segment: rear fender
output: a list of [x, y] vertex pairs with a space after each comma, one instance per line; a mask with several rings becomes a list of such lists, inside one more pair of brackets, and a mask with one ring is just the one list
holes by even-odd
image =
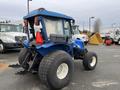
[[60, 44], [48, 43], [50, 44], [45, 44], [41, 46], [37, 46], [36, 48], [38, 53], [42, 55], [43, 56], [47, 55], [48, 54], [57, 50], [62, 50], [70, 54], [71, 55], [73, 55], [73, 48], [70, 46], [66, 44]]

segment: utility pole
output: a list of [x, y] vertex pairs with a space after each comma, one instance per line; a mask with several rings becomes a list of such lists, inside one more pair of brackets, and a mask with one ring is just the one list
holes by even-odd
[[30, 10], [29, 8], [30, 8], [29, 2], [33, 0], [27, 0], [27, 7], [28, 15]]
[[29, 13], [29, 0], [27, 0], [27, 5], [28, 15]]
[[89, 32], [91, 32], [91, 20], [95, 18], [96, 17], [89, 17]]
[[[27, 0], [27, 14], [29, 14], [29, 10], [30, 12], [29, 7], [30, 7], [29, 2], [33, 0]], [[30, 39], [29, 30], [28, 31], [29, 27], [30, 26], [27, 26], [26, 30], [27, 36], [28, 34], [28, 39]]]
[[85, 29], [85, 23], [83, 21], [83, 32]]

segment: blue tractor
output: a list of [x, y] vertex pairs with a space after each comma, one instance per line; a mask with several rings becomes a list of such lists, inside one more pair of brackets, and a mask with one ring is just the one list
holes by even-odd
[[95, 69], [97, 62], [97, 56], [96, 54], [92, 52], [88, 52], [88, 51], [84, 46], [84, 42], [79, 39], [73, 40], [72, 40], [71, 36], [72, 38], [73, 31], [71, 26], [75, 23], [75, 20], [71, 17], [58, 13], [45, 10], [44, 8], [40, 8], [31, 12], [26, 16], [24, 17], [25, 27], [26, 28], [28, 28], [29, 34], [30, 32], [29, 37], [30, 39], [23, 42], [24, 47], [21, 51], [19, 55], [19, 62], [21, 66], [22, 67], [27, 71], [33, 71], [31, 70], [37, 71], [41, 82], [42, 83], [49, 87], [51, 90], [55, 90], [63, 88], [69, 84], [72, 78], [72, 76], [74, 72], [74, 60], [80, 59], [78, 60], [83, 60], [83, 65], [86, 71], [87, 70], [91, 70]]

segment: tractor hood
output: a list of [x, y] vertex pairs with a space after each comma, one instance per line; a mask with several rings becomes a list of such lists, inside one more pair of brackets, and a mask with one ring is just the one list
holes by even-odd
[[88, 41], [88, 36], [84, 34], [76, 34], [72, 36], [72, 39], [81, 39], [83, 41]]

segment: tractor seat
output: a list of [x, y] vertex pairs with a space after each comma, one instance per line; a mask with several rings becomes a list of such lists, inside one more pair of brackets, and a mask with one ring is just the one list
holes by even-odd
[[30, 42], [30, 46], [32, 46], [34, 47], [41, 44], [37, 44], [35, 38], [34, 40]]
[[70, 38], [68, 36], [56, 34], [50, 34], [50, 40], [55, 43], [67, 43], [68, 42]]
[[30, 46], [42, 45], [44, 42], [43, 38], [40, 32], [36, 32], [36, 39], [34, 39], [30, 42]]

